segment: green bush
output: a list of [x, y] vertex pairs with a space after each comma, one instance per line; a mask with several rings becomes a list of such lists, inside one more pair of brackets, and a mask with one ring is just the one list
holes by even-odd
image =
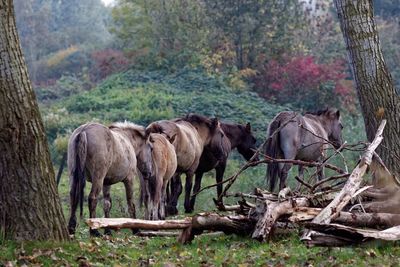
[[164, 71], [155, 71], [147, 72], [136, 70], [131, 70], [113, 76], [97, 87], [90, 91], [80, 93], [64, 99], [49, 109], [43, 109], [48, 133], [51, 140], [59, 133], [65, 133], [70, 127], [74, 128], [90, 120], [97, 119], [104, 123], [127, 120], [144, 125], [156, 120], [178, 117], [193, 112], [211, 116], [217, 116], [222, 120], [242, 123], [251, 122], [258, 137], [264, 137], [268, 121], [278, 112], [288, 108], [269, 104], [252, 92], [237, 92], [226, 86], [224, 82], [209, 76], [201, 71], [183, 69], [179, 72], [171, 74]]

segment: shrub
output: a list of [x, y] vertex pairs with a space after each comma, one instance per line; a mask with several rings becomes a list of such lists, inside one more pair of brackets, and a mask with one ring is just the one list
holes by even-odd
[[264, 99], [273, 100], [280, 104], [289, 103], [298, 108], [308, 110], [313, 109], [317, 106], [344, 106], [350, 110], [353, 110], [355, 105], [355, 96], [350, 83], [346, 82], [348, 75], [346, 71], [346, 63], [342, 60], [336, 60], [330, 63], [325, 64], [316, 62], [315, 58], [311, 56], [299, 56], [292, 58], [286, 58], [279, 62], [275, 60], [271, 60], [261, 69], [259, 75], [254, 79], [255, 89]]
[[32, 67], [35, 71], [34, 75], [31, 75], [35, 85], [41, 86], [45, 86], [54, 85], [58, 79], [59, 79], [63, 76], [74, 75], [80, 75], [84, 72], [85, 68], [90, 68], [91, 64], [91, 60], [90, 56], [86, 52], [75, 47], [72, 47], [67, 49], [59, 51], [46, 59], [34, 62]]
[[108, 76], [114, 73], [119, 72], [127, 68], [129, 62], [128, 60], [121, 51], [112, 49], [105, 49], [103, 50], [95, 51], [90, 55], [93, 61], [93, 65], [90, 71], [92, 81], [97, 81], [102, 80]]

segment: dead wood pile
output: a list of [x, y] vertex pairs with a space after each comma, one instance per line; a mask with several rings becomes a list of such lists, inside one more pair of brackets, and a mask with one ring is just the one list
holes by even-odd
[[[312, 166], [322, 166], [334, 170], [338, 174], [312, 184], [296, 177], [306, 190], [301, 193], [291, 192], [286, 188], [277, 195], [257, 188], [252, 194], [237, 193], [233, 194], [228, 192], [229, 188], [237, 178], [245, 169], [263, 163], [288, 161], [270, 158], [266, 156], [260, 161], [250, 161], [239, 170], [237, 174], [223, 181], [228, 183], [219, 199], [214, 201], [221, 213], [201, 213], [194, 216], [179, 220], [151, 221], [124, 218], [114, 219], [97, 218], [87, 220], [88, 225], [94, 229], [108, 227], [114, 229], [129, 228], [145, 230], [153, 230], [150, 235], [170, 236], [178, 232], [165, 232], [165, 230], [181, 230], [178, 240], [183, 243], [188, 243], [196, 236], [204, 232], [219, 231], [229, 234], [236, 234], [250, 237], [262, 241], [267, 241], [275, 234], [285, 229], [300, 229], [302, 233], [301, 240], [308, 245], [331, 246], [341, 246], [355, 244], [377, 239], [382, 240], [400, 240], [400, 212], [390, 209], [384, 209], [382, 202], [389, 202], [381, 196], [387, 194], [388, 186], [376, 189], [371, 186], [362, 186], [363, 177], [371, 163], [373, 158], [388, 172], [386, 168], [375, 151], [383, 139], [382, 135], [386, 121], [382, 122], [372, 143], [368, 144], [358, 164], [350, 173], [326, 162], [321, 163], [296, 161], [289, 161], [297, 165]], [[393, 190], [393, 185], [390, 186], [391, 192], [395, 192], [395, 201], [391, 205], [400, 207], [399, 184], [395, 177], [391, 176], [396, 183], [394, 187], [398, 190]], [[223, 197], [236, 197], [240, 198], [237, 205], [227, 206], [222, 203]], [[364, 202], [365, 196], [374, 198], [377, 194], [378, 201]], [[333, 154], [340, 154], [343, 145]]]

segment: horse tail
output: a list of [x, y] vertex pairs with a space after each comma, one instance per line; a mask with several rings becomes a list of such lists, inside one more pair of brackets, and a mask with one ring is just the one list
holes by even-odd
[[75, 207], [76, 207], [79, 202], [80, 208], [80, 216], [83, 217], [83, 210], [84, 190], [86, 181], [84, 172], [85, 168], [85, 164], [87, 155], [87, 134], [83, 131], [78, 133], [74, 139], [73, 138], [72, 149], [69, 151], [68, 160], [70, 164], [71, 187], [70, 198], [71, 196], [71, 201]]
[[[281, 125], [280, 119], [276, 118], [270, 123], [268, 130], [267, 140], [265, 148], [265, 154], [275, 159], [281, 157], [283, 153], [280, 147], [280, 137], [279, 132], [276, 132]], [[272, 162], [267, 165], [267, 173], [266, 178], [269, 185], [269, 188], [271, 192], [274, 190], [276, 182], [279, 172], [279, 166], [277, 162]]]

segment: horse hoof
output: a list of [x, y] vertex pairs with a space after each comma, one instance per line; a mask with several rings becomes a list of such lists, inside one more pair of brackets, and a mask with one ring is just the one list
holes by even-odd
[[111, 236], [112, 236], [112, 234], [111, 229], [105, 229], [104, 231], [104, 235]]
[[96, 229], [90, 229], [90, 236], [93, 237], [100, 237], [103, 235]]
[[187, 208], [189, 209], [185, 209], [185, 213], [192, 213], [193, 212], [193, 208]]
[[166, 210], [167, 216], [173, 216], [178, 214], [178, 209], [175, 207], [170, 206], [166, 208]]
[[140, 231], [139, 229], [133, 229], [131, 230], [133, 235], [137, 235]]
[[75, 233], [75, 229], [68, 228], [69, 235], [74, 235]]

